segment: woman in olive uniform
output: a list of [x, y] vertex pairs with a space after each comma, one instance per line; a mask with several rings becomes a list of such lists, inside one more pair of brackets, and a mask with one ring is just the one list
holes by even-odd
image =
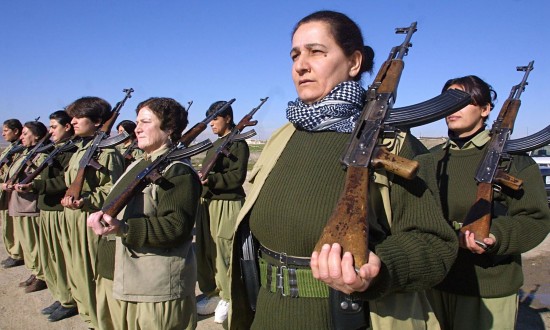
[[[101, 167], [97, 170], [91, 167], [86, 168], [84, 183], [80, 198], [76, 200], [71, 196], [65, 196], [60, 203], [63, 205], [69, 234], [70, 254], [71, 263], [66, 265], [71, 292], [78, 308], [78, 312], [89, 327], [97, 327], [95, 288], [95, 280], [94, 282], [98, 238], [86, 225], [86, 219], [89, 214], [101, 208], [110, 189], [123, 172], [124, 164], [122, 157], [115, 148], [104, 148], [99, 150], [99, 154], [96, 159]], [[69, 187], [76, 177], [81, 159], [89, 147], [96, 132], [111, 115], [111, 107], [107, 101], [97, 97], [84, 97], [75, 101], [66, 108], [66, 112], [73, 118], [71, 122], [76, 135], [83, 139], [77, 143], [78, 149], [72, 156], [65, 172], [65, 183]]]
[[[25, 264], [24, 263], [23, 258], [23, 252], [19, 241], [14, 235], [13, 220], [8, 211], [8, 193], [5, 193], [4, 190], [0, 189], [0, 218], [2, 221], [2, 231], [4, 246], [9, 256], [1, 262], [4, 268], [9, 268]], [[0, 159], [3, 159], [10, 152], [14, 152], [14, 148], [21, 148], [19, 139], [23, 127], [19, 120], [15, 119], [9, 119], [3, 122], [3, 126], [2, 135], [6, 141], [10, 143], [8, 147], [4, 149], [0, 155]], [[17, 153], [11, 155], [11, 157], [5, 159], [5, 163], [0, 166], [0, 183], [7, 180], [8, 170], [14, 159], [18, 157]], [[23, 150], [18, 151], [22, 152]]]
[[[14, 225], [14, 235], [20, 240], [24, 256], [25, 266], [30, 270], [31, 274], [27, 280], [20, 283], [20, 286], [25, 288], [25, 292], [29, 293], [45, 289], [46, 286], [43, 269], [39, 259], [39, 234], [40, 222], [38, 204], [38, 195], [34, 192], [20, 192], [15, 190], [14, 184], [26, 176], [25, 171], [33, 172], [29, 166], [25, 166], [11, 185], [4, 183], [3, 188], [10, 191], [9, 206], [9, 214], [13, 217]], [[8, 177], [14, 177], [16, 172], [31, 150], [47, 133], [47, 129], [45, 125], [37, 121], [31, 121], [24, 124], [21, 137], [22, 144], [26, 149], [13, 163], [8, 172]], [[35, 165], [39, 164], [45, 159], [46, 155], [41, 153], [34, 156], [31, 160]]]
[[41, 314], [48, 315], [48, 321], [57, 321], [75, 315], [77, 311], [76, 303], [72, 297], [68, 282], [66, 264], [72, 262], [66, 258], [71, 255], [69, 251], [70, 247], [66, 223], [63, 208], [61, 201], [67, 188], [64, 179], [64, 171], [76, 147], [72, 141], [72, 148], [58, 152], [73, 135], [74, 131], [70, 123], [72, 119], [63, 109], [50, 114], [50, 127], [51, 139], [54, 144], [54, 149], [50, 152], [57, 152], [55, 156], [41, 174], [42, 179], [36, 179], [29, 183], [16, 185], [16, 191], [25, 191], [32, 190], [39, 194], [38, 205], [40, 212], [40, 231], [39, 235], [40, 249], [40, 260], [44, 270], [45, 280], [49, 290], [55, 300], [53, 304], [43, 309]]
[[[101, 236], [98, 253], [98, 316], [100, 329], [195, 329], [197, 324], [195, 295], [196, 267], [195, 255], [192, 247], [193, 229], [201, 191], [200, 180], [188, 161], [173, 161], [161, 172], [163, 179], [154, 184], [150, 184], [131, 198], [123, 211], [115, 219], [100, 211], [88, 216], [88, 226]], [[144, 156], [129, 167], [113, 188], [106, 200], [106, 206], [118, 197], [143, 169], [165, 153], [179, 138], [188, 121], [186, 110], [176, 101], [170, 98], [151, 98], [140, 103], [137, 107], [137, 125], [136, 132], [139, 148], [144, 151]]]

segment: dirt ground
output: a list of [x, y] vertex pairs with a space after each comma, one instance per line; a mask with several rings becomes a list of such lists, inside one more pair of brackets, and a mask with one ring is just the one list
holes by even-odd
[[[78, 316], [54, 323], [48, 322], [46, 317], [40, 314], [40, 310], [54, 302], [47, 290], [26, 294], [23, 289], [18, 287], [19, 282], [27, 279], [29, 273], [24, 266], [8, 269], [0, 268], [0, 330], [25, 329], [87, 329], [85, 325]], [[536, 248], [523, 256], [525, 283], [520, 292], [520, 304], [517, 329], [522, 330], [535, 330], [550, 329], [550, 235], [546, 240]], [[213, 316], [199, 318], [198, 329], [211, 330], [223, 329], [222, 326], [213, 322]], [[2, 242], [0, 240], [0, 260], [4, 260], [7, 256]], [[197, 288], [196, 294], [200, 294]]]

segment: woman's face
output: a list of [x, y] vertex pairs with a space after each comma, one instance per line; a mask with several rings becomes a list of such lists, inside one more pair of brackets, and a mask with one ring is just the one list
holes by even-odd
[[147, 106], [139, 110], [137, 118], [137, 126], [135, 131], [138, 142], [138, 147], [148, 154], [150, 154], [169, 142], [169, 136], [171, 132], [167, 131], [161, 130], [161, 121]]
[[349, 57], [346, 56], [341, 48], [336, 42], [332, 35], [328, 24], [324, 22], [315, 21], [302, 24], [295, 32], [292, 39], [292, 48], [290, 54], [293, 61], [292, 70], [292, 77], [299, 97], [304, 103], [309, 104], [318, 101], [328, 94], [335, 86], [342, 82], [351, 80], [358, 74], [362, 58], [361, 52], [357, 51]]
[[[446, 117], [446, 122], [449, 129], [458, 137], [466, 137], [481, 129], [484, 124], [485, 119], [490, 115], [490, 105], [481, 106], [470, 104], [460, 110]], [[453, 89], [464, 90], [462, 86], [458, 85], [452, 85], [447, 89]]]
[[75, 135], [82, 137], [86, 137], [93, 136], [100, 125], [100, 123], [95, 123], [90, 119], [86, 117], [80, 117], [82, 118], [74, 117], [71, 121], [71, 125], [72, 123], [75, 133]]
[[49, 131], [51, 134], [51, 139], [54, 143], [58, 143], [63, 141], [69, 138], [70, 136], [71, 127], [70, 124], [63, 125], [58, 122], [58, 121], [54, 119], [50, 119], [50, 126]]
[[232, 118], [229, 116], [225, 117], [221, 116], [218, 116], [209, 122], [212, 129], [212, 132], [220, 137], [222, 137], [229, 133], [231, 129], [230, 123]]
[[17, 140], [18, 136], [18, 130], [16, 129], [11, 129], [5, 125], [3, 125], [2, 135], [5, 140], [5, 141], [10, 142]]
[[35, 145], [38, 141], [38, 137], [33, 134], [31, 130], [30, 131], [27, 127], [23, 127], [21, 137], [20, 137], [22, 145], [26, 147], [30, 147]]

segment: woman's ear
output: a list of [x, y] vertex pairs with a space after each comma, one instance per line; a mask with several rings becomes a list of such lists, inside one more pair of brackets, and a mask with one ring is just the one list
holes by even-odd
[[484, 119], [489, 117], [491, 109], [491, 105], [489, 104], [486, 105], [486, 106], [482, 108], [481, 115]]
[[349, 74], [352, 78], [356, 77], [359, 73], [361, 68], [363, 57], [362, 53], [360, 51], [356, 50], [349, 58], [349, 66], [350, 64]]

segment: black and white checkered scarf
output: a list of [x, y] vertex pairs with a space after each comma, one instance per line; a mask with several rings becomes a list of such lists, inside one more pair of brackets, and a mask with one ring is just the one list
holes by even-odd
[[351, 133], [363, 107], [366, 92], [357, 81], [346, 81], [335, 86], [333, 90], [321, 100], [312, 104], [306, 104], [299, 99], [295, 101], [289, 101], [287, 109], [287, 119], [292, 123], [303, 129], [313, 131], [325, 131], [325, 130]]

